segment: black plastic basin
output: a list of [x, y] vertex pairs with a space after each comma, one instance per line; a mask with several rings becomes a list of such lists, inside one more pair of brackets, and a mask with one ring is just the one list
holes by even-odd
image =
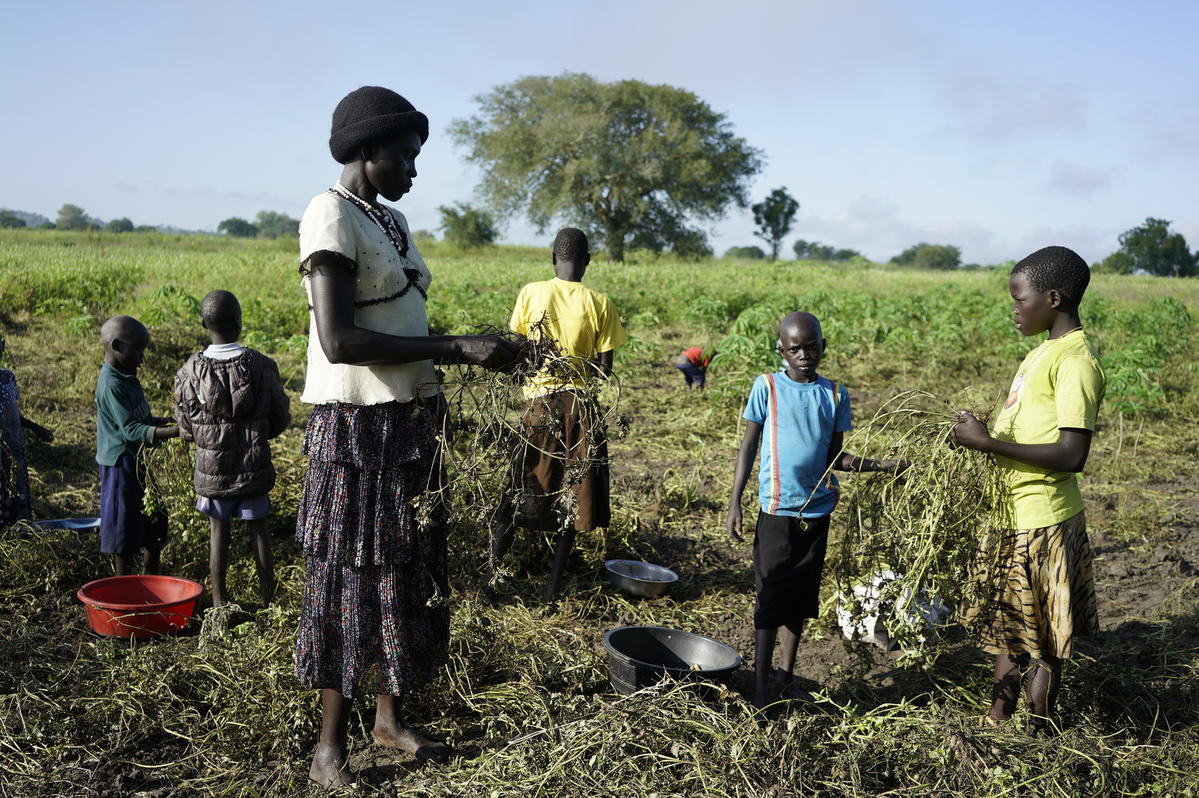
[[693, 679], [709, 681], [725, 681], [741, 664], [741, 656], [731, 647], [701, 635], [670, 628], [646, 626], [627, 626], [608, 631], [603, 638], [603, 644], [609, 655], [610, 679], [614, 689], [623, 694], [629, 694], [644, 687], [654, 685], [667, 675], [677, 679]]

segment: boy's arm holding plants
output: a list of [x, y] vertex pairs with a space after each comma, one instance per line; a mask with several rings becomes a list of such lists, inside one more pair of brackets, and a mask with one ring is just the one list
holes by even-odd
[[614, 350], [608, 350], [603, 352], [599, 352], [596, 357], [590, 361], [591, 366], [598, 376], [605, 378], [611, 377], [613, 365]]
[[742, 541], [742, 515], [741, 500], [750, 469], [758, 452], [762, 429], [762, 425], [747, 420], [745, 435], [739, 451], [735, 469], [733, 488], [726, 519], [726, 528], [733, 541]]
[[893, 474], [907, 470], [910, 466], [909, 462], [892, 459], [876, 460], [854, 455], [844, 450], [843, 445], [844, 432], [838, 431], [833, 433], [830, 445], [830, 468], [836, 470], [861, 473], [868, 472], [881, 472]]
[[[761, 436], [762, 426], [752, 421], [747, 421], [746, 433], [740, 448], [735, 470], [733, 488], [726, 519], [726, 528], [731, 538], [738, 541], [742, 539], [742, 526], [743, 522], [741, 500], [750, 469], [757, 454]], [[906, 470], [911, 463], [892, 459], [876, 460], [851, 454], [843, 450], [843, 432], [835, 432], [831, 438], [830, 453], [837, 452], [829, 459], [832, 469], [850, 472], [883, 472], [892, 474]]]
[[131, 442], [138, 442], [150, 445], [162, 440], [179, 436], [179, 427], [171, 423], [170, 420], [152, 416], [139, 419], [120, 397], [110, 390], [97, 397], [98, 411], [107, 415], [114, 421], [122, 439]]

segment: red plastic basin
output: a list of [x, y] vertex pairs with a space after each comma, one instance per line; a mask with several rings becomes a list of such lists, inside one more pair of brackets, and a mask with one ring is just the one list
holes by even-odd
[[88, 583], [78, 590], [77, 596], [85, 606], [89, 624], [93, 630], [100, 634], [114, 637], [144, 639], [172, 633], [186, 626], [194, 614], [196, 602], [203, 590], [201, 584], [188, 579], [159, 575], [127, 575], [99, 579]]

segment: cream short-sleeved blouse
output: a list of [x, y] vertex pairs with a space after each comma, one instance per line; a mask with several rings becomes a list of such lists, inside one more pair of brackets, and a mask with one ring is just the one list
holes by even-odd
[[[405, 217], [399, 212], [386, 206], [410, 240], [406, 258], [402, 258], [384, 232], [355, 205], [331, 192], [324, 192], [310, 201], [299, 226], [301, 264], [314, 253], [327, 250], [356, 262], [355, 322], [359, 327], [396, 336], [428, 336], [425, 296], [432, 277], [411, 239]], [[361, 405], [371, 405], [437, 395], [439, 385], [431, 359], [404, 364], [363, 366], [329, 363], [321, 346], [313, 312], [310, 280], [306, 273], [302, 280], [310, 309], [310, 331], [307, 352], [307, 375], [301, 401], [313, 404], [337, 402]], [[416, 279], [410, 285], [409, 272]]]

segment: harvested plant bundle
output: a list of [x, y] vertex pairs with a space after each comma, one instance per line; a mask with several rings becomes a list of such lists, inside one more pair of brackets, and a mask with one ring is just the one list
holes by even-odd
[[[499, 509], [501, 496], [507, 494], [514, 516], [531, 501], [550, 502], [562, 530], [573, 525], [576, 509], [573, 489], [593, 467], [607, 464], [607, 446], [600, 445], [611, 423], [624, 435], [626, 423], [618, 416], [619, 382], [612, 378], [598, 379], [592, 363], [563, 354], [554, 337], [542, 333], [544, 323], [538, 322], [528, 338], [492, 328], [478, 330], [482, 333], [499, 335], [520, 344], [522, 352], [514, 367], [500, 373], [473, 366], [456, 367], [452, 379], [447, 379], [445, 397], [449, 409], [439, 436], [443, 461], [448, 465], [448, 478], [442, 491], [453, 499], [451, 516], [456, 528], [485, 531]], [[552, 413], [525, 413], [525, 400], [519, 389], [530, 379], [547, 375], [568, 384], [582, 379], [587, 385], [586, 390], [572, 389], [587, 437], [583, 445], [566, 446], [562, 421]], [[533, 493], [521, 478], [523, 458], [529, 450], [562, 462], [565, 473], [562, 488], [548, 497]], [[441, 500], [439, 495], [421, 500]]]
[[[188, 543], [194, 542], [187, 530], [194, 528], [199, 529], [197, 519], [202, 517], [195, 512], [196, 496], [194, 486], [194, 462], [190, 445], [178, 439], [168, 439], [156, 445], [142, 447], [137, 460], [137, 468], [145, 488], [143, 511], [149, 517], [161, 511], [167, 514], [170, 528], [183, 530], [183, 536]], [[203, 539], [207, 539], [207, 527], [205, 522], [202, 532]]]
[[876, 618], [891, 641], [903, 648], [909, 660], [929, 656], [929, 629], [944, 622], [944, 606], [952, 610], [979, 606], [988, 599], [986, 587], [995, 548], [989, 541], [994, 534], [991, 519], [1002, 493], [997, 470], [990, 456], [948, 444], [957, 414], [948, 401], [924, 391], [901, 392], [883, 404], [870, 420], [846, 440], [847, 451], [886, 451], [889, 456], [911, 464], [901, 475], [877, 475], [857, 481], [840, 514], [846, 524], [832, 568], [842, 626], [866, 637], [874, 630]]

